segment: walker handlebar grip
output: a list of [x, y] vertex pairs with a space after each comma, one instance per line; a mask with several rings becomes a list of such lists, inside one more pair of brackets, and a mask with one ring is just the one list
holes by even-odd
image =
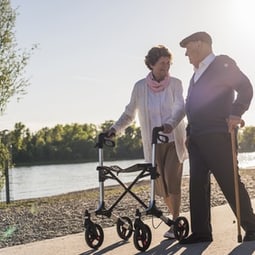
[[105, 145], [109, 147], [113, 147], [115, 146], [115, 142], [108, 136], [108, 133], [100, 133], [98, 137], [98, 142], [96, 143], [96, 147], [101, 148], [103, 148], [104, 144]]
[[162, 126], [158, 127], [154, 127], [153, 129], [152, 136], [152, 144], [157, 144], [157, 142], [158, 140], [162, 142], [163, 143], [167, 143], [169, 140], [167, 136], [159, 133], [160, 131], [161, 133], [164, 129], [164, 127]]

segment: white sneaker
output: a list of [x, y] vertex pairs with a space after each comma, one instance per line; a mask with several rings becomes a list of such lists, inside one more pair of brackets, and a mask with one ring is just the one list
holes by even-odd
[[173, 224], [167, 232], [165, 232], [164, 237], [165, 238], [171, 239], [175, 239], [174, 228]]

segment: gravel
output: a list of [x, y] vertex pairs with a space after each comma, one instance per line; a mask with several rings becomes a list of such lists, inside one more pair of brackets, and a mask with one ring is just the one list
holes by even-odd
[[[63, 236], [70, 234], [79, 233], [84, 231], [84, 213], [86, 209], [90, 212], [92, 221], [99, 224], [103, 227], [115, 226], [116, 220], [119, 216], [126, 216], [130, 218], [133, 223], [136, 210], [138, 208], [144, 212], [144, 207], [128, 193], [120, 201], [113, 209], [111, 217], [96, 216], [93, 212], [97, 209], [99, 196], [98, 189], [92, 189], [45, 198], [22, 200], [9, 203], [11, 204], [0, 203], [0, 248], [33, 242], [46, 239]], [[147, 205], [149, 205], [150, 197], [150, 181], [139, 181], [131, 190]], [[115, 203], [124, 189], [118, 186], [107, 186], [104, 188], [105, 198], [105, 207], [107, 209]], [[240, 172], [249, 194], [251, 198], [255, 198], [255, 191], [254, 187], [255, 179], [255, 170], [241, 170]], [[213, 177], [211, 179], [212, 187], [211, 189], [212, 197], [211, 206], [217, 206], [227, 203], [225, 199]], [[189, 211], [188, 187], [189, 177], [183, 177], [182, 188], [182, 196], [181, 213]], [[168, 215], [167, 209], [161, 198], [156, 197], [156, 205], [163, 213]], [[152, 216], [143, 216], [147, 218]]]

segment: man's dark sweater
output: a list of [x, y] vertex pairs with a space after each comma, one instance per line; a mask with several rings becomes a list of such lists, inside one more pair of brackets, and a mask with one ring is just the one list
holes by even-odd
[[186, 111], [188, 122], [187, 134], [200, 135], [200, 134], [222, 132], [228, 132], [228, 129], [226, 120], [230, 115], [241, 116], [249, 107], [253, 94], [252, 86], [249, 80], [240, 70], [237, 66], [234, 60], [224, 55], [216, 56], [216, 57], [212, 63], [208, 67], [197, 81], [194, 83], [193, 78], [191, 79], [186, 102]]

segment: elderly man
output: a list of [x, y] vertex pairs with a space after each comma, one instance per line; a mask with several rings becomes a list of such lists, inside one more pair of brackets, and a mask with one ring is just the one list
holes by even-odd
[[[185, 106], [188, 121], [187, 132], [187, 144], [189, 153], [190, 169], [190, 202], [191, 224], [192, 234], [187, 238], [179, 242], [182, 244], [189, 244], [201, 242], [209, 242], [213, 241], [210, 214], [210, 173], [212, 173], [216, 179], [232, 210], [236, 215], [236, 207], [233, 162], [230, 132], [238, 126], [241, 122], [241, 116], [249, 107], [253, 94], [252, 86], [248, 78], [240, 70], [233, 59], [225, 55], [215, 56], [212, 50], [212, 38], [207, 32], [197, 32], [187, 37], [180, 42], [180, 46], [186, 49], [185, 55], [188, 57], [190, 62], [194, 67], [195, 72], [191, 79]], [[255, 217], [248, 194], [244, 185], [238, 176], [240, 199], [241, 225], [245, 232], [244, 241], [250, 241], [255, 240]], [[235, 99], [235, 91], [237, 95]]]

